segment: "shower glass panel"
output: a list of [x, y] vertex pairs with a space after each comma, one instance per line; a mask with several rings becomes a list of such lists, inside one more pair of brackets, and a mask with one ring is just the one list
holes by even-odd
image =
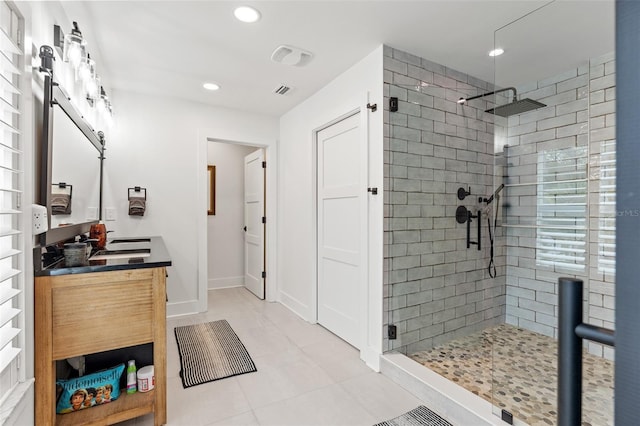
[[[494, 117], [494, 186], [504, 185], [498, 227], [503, 232], [497, 243], [505, 253], [505, 322], [487, 332], [492, 345], [491, 365], [491, 400], [496, 415], [503, 418], [513, 417], [514, 424], [545, 425], [556, 424], [558, 277], [574, 277], [584, 281], [584, 322], [613, 329], [615, 286], [615, 76], [613, 2], [595, 2], [579, 5], [575, 2], [553, 2], [495, 31], [495, 46], [505, 49], [504, 55], [495, 58], [495, 84], [497, 88], [516, 87], [518, 100], [528, 98], [545, 104], [529, 111]], [[592, 342], [584, 344], [583, 395], [583, 425], [613, 425], [613, 349]], [[580, 8], [597, 8], [596, 21], [579, 25], [567, 24], [580, 15]], [[516, 99], [494, 99], [498, 106]]]
[[[504, 322], [505, 290], [505, 260], [503, 248], [497, 244], [493, 249], [492, 278], [489, 270], [492, 237], [496, 242], [504, 240], [501, 229], [494, 229], [494, 216], [487, 200], [494, 194], [493, 116], [484, 111], [494, 106], [492, 100], [480, 98], [462, 104], [457, 101], [493, 91], [493, 84], [476, 77], [396, 49], [386, 48], [384, 60], [385, 86], [385, 176], [384, 199], [385, 205], [384, 350], [402, 353], [431, 370], [487, 399], [491, 399], [491, 345], [485, 330]], [[498, 205], [499, 193], [490, 205]]]

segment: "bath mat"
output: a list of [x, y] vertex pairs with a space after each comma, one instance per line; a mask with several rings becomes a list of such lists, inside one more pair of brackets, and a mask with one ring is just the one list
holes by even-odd
[[373, 426], [453, 426], [453, 425], [436, 414], [425, 406], [418, 406], [418, 407], [393, 419], [379, 423]]
[[181, 366], [180, 374], [184, 388], [238, 375], [257, 371], [254, 363], [246, 349], [236, 334], [226, 320], [211, 322], [193, 325], [176, 327], [175, 332]]

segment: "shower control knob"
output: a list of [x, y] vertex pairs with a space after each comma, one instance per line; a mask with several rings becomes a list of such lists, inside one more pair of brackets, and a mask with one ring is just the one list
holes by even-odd
[[469, 213], [466, 207], [464, 206], [459, 206], [456, 210], [456, 221], [461, 224], [462, 224], [466, 223], [469, 219]]
[[471, 194], [470, 187], [469, 187], [468, 191], [466, 190], [462, 187], [460, 187], [457, 192], [457, 196], [459, 200], [464, 200], [466, 196], [470, 195]]

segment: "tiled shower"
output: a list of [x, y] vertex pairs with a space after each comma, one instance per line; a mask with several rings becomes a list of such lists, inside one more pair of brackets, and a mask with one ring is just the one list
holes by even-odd
[[[530, 98], [547, 106], [507, 118], [484, 112], [490, 107], [508, 100], [491, 96], [459, 104], [457, 99], [494, 91], [491, 83], [387, 46], [384, 59], [385, 106], [385, 214], [384, 349], [403, 353], [414, 358], [455, 358], [449, 351], [465, 350], [455, 368], [463, 371], [464, 358], [477, 368], [485, 361], [489, 391], [472, 390], [501, 409], [505, 408], [527, 424], [555, 424], [555, 402], [546, 388], [527, 390], [534, 396], [509, 394], [532, 383], [515, 383], [505, 359], [532, 362], [519, 339], [540, 339], [539, 347], [552, 354], [556, 351], [558, 277], [572, 276], [585, 282], [585, 323], [614, 329], [615, 213], [615, 59], [613, 53], [585, 59], [582, 64], [516, 87], [519, 99]], [[612, 349], [592, 342], [585, 346], [592, 375], [585, 375], [591, 406], [598, 407], [599, 417], [591, 424], [612, 424]], [[548, 365], [532, 369], [528, 374], [541, 376], [553, 392], [555, 385], [555, 357], [544, 359]], [[466, 225], [456, 222], [456, 210], [462, 205], [472, 214], [469, 239]], [[491, 278], [488, 271], [491, 249], [489, 227], [492, 233], [496, 278]], [[490, 205], [484, 201], [502, 184], [506, 187]], [[389, 111], [389, 99], [398, 98], [398, 111]], [[532, 401], [536, 393], [546, 393], [545, 401]], [[396, 339], [389, 338], [389, 326], [395, 327]], [[481, 232], [480, 249], [476, 243], [478, 224]], [[501, 388], [499, 377], [514, 386]], [[455, 380], [462, 385], [465, 381], [458, 370]], [[499, 362], [498, 351], [510, 354]], [[459, 189], [470, 193], [460, 200]], [[500, 88], [500, 74], [497, 70], [495, 81]]]

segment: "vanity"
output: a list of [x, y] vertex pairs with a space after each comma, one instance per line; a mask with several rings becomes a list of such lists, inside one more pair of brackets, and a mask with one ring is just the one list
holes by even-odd
[[[63, 260], [35, 271], [35, 417], [37, 425], [106, 425], [153, 413], [155, 425], [166, 424], [166, 268], [172, 264], [161, 236], [137, 238], [120, 238], [109, 241], [104, 249], [90, 257], [87, 265], [66, 268]], [[123, 388], [118, 399], [110, 403], [67, 414], [56, 414], [56, 362], [68, 358], [131, 347], [152, 343], [152, 354], [155, 373], [155, 389], [144, 393], [127, 394]]]
[[[42, 129], [38, 134], [36, 150], [40, 154], [36, 190], [38, 204], [46, 209], [46, 224], [42, 224], [42, 213], [33, 231], [34, 243], [35, 424], [40, 425], [108, 425], [153, 412], [155, 425], [166, 424], [166, 269], [172, 261], [161, 237], [114, 238], [99, 250], [93, 249], [87, 261], [84, 248], [76, 259], [67, 266], [62, 251], [64, 244], [88, 236], [92, 226], [102, 221], [103, 199], [103, 174], [105, 163], [106, 138], [104, 132], [95, 130], [54, 77], [54, 48], [41, 45], [40, 54], [43, 79]], [[151, 391], [128, 394], [120, 379], [120, 396], [106, 404], [90, 398], [86, 410], [74, 405], [75, 412], [56, 414], [57, 390], [56, 382], [81, 373], [70, 372], [66, 360], [74, 357], [86, 363], [86, 374], [113, 367], [134, 358], [138, 368], [148, 365], [154, 365], [155, 387]], [[94, 382], [82, 386], [85, 399]], [[109, 382], [111, 392], [115, 385]]]

